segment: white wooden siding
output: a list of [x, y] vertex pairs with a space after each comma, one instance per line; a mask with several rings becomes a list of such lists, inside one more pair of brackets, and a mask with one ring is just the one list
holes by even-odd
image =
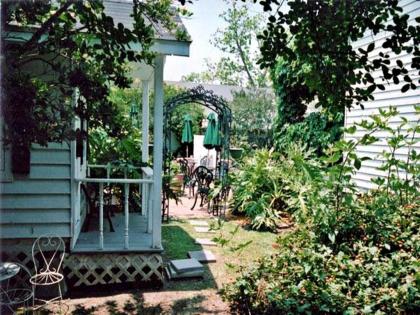
[[[397, 85], [391, 81], [391, 84], [384, 83], [380, 77], [383, 73], [379, 70], [372, 73], [376, 83], [385, 85], [385, 92], [377, 89], [373, 94], [375, 98], [373, 101], [364, 102], [364, 111], [356, 105], [352, 110], [346, 111], [345, 124], [347, 128], [355, 123], [368, 118], [369, 115], [378, 113], [379, 108], [385, 109], [391, 106], [395, 106], [400, 113], [400, 117], [391, 119], [390, 127], [397, 127], [401, 121], [401, 117], [405, 117], [412, 125], [416, 124], [418, 117], [416, 117], [414, 106], [420, 103], [420, 96], [418, 84], [419, 75], [417, 71], [408, 66], [409, 73], [413, 80], [417, 86], [416, 90], [410, 90], [405, 93], [401, 93], [401, 87], [407, 82], [401, 82]], [[374, 188], [374, 185], [370, 179], [380, 176], [384, 176], [384, 172], [377, 169], [383, 162], [383, 158], [378, 156], [382, 151], [389, 151], [385, 141], [389, 134], [385, 132], [378, 132], [374, 135], [379, 138], [380, 142], [367, 146], [359, 146], [356, 151], [360, 157], [365, 156], [372, 158], [373, 160], [363, 162], [361, 169], [357, 171], [353, 177], [354, 181], [359, 188], [363, 190]], [[353, 47], [360, 48], [366, 48], [370, 43], [375, 42], [375, 49], [369, 54], [369, 58], [374, 60], [378, 55], [379, 51], [383, 51], [382, 44], [389, 34], [386, 32], [382, 32], [376, 35], [367, 34], [361, 39], [353, 44]], [[402, 0], [400, 3], [404, 13], [409, 14], [409, 25], [415, 25], [414, 19], [420, 15], [420, 2], [413, 0]], [[397, 59], [401, 60], [406, 66], [411, 63], [412, 54], [408, 54], [404, 52], [396, 56], [390, 53], [391, 61], [391, 66], [395, 65]], [[397, 151], [396, 157], [400, 159], [406, 160], [408, 151], [408, 148], [403, 148]], [[363, 130], [358, 130], [354, 135], [346, 135], [346, 139], [360, 139], [364, 134]], [[420, 151], [420, 145], [416, 145], [416, 150]]]
[[70, 191], [71, 176], [70, 171], [70, 149], [67, 143], [60, 144], [52, 143], [46, 148], [34, 144], [31, 149], [31, 167], [29, 176], [16, 176], [9, 182], [2, 183], [0, 187], [0, 237], [5, 239], [12, 238], [34, 238], [47, 233], [53, 233], [63, 237], [70, 237], [71, 212]]

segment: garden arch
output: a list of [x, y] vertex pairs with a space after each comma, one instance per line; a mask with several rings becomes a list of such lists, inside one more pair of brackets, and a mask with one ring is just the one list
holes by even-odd
[[187, 90], [171, 98], [164, 103], [163, 123], [164, 133], [164, 148], [163, 153], [164, 169], [164, 173], [167, 174], [170, 172], [170, 160], [169, 162], [171, 143], [171, 131], [169, 127], [169, 121], [172, 113], [178, 106], [191, 103], [198, 104], [207, 108], [216, 113], [219, 122], [221, 138], [221, 146], [220, 151], [216, 156], [216, 168], [215, 173], [216, 177], [220, 177], [221, 172], [220, 161], [227, 161], [226, 165], [229, 166], [230, 152], [230, 133], [232, 121], [232, 113], [225, 99], [219, 96], [215, 95], [213, 91], [205, 89], [202, 85], [197, 85], [199, 86]]

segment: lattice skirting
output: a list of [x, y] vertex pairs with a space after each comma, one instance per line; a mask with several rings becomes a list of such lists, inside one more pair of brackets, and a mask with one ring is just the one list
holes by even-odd
[[70, 255], [66, 258], [64, 271], [66, 276], [67, 284], [71, 287], [79, 287], [110, 284], [134, 283], [138, 284], [147, 282], [156, 283], [163, 283], [163, 261], [160, 254], [148, 254], [144, 253], [138, 254], [117, 254], [110, 253], [108, 254], [92, 254], [86, 255], [80, 254]]
[[[66, 283], [68, 287], [83, 287], [96, 285], [132, 283], [137, 285], [148, 286], [148, 284], [155, 286], [163, 283], [163, 264], [162, 255], [155, 253], [133, 253], [129, 254], [117, 253], [110, 253], [104, 254], [67, 254], [64, 261], [64, 271]], [[15, 244], [3, 244], [0, 256], [0, 261], [13, 261], [18, 262], [24, 265], [34, 274], [34, 264], [32, 260], [30, 243], [19, 242]]]

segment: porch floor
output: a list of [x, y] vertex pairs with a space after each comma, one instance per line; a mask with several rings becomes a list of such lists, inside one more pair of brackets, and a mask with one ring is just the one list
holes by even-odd
[[75, 246], [72, 251], [72, 253], [95, 253], [118, 252], [161, 252], [161, 249], [152, 248], [152, 235], [147, 232], [147, 218], [137, 213], [130, 213], [129, 220], [129, 249], [124, 249], [124, 238], [125, 218], [123, 213], [117, 213], [112, 217], [111, 217], [115, 232], [110, 232], [109, 226], [107, 221], [104, 217], [104, 249], [99, 249], [99, 228], [97, 222], [90, 227], [91, 231], [85, 232], [81, 232]]

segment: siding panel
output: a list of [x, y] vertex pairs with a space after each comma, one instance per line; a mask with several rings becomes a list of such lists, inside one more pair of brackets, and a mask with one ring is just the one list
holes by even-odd
[[3, 194], [68, 194], [70, 190], [70, 181], [56, 180], [16, 180], [13, 185], [2, 185], [0, 188], [0, 193]]
[[11, 209], [2, 209], [2, 223], [5, 224], [35, 224], [33, 223], [42, 224], [48, 222], [49, 224], [54, 223], [65, 223], [70, 221], [70, 214], [68, 209], [21, 209], [17, 210]]
[[31, 153], [31, 167], [29, 176], [15, 176], [13, 181], [1, 184], [0, 191], [0, 234], [2, 238], [34, 238], [49, 233], [53, 233], [63, 237], [69, 237], [71, 228], [71, 204], [70, 200], [71, 182], [70, 150], [68, 144], [50, 143], [47, 148], [32, 144]]
[[70, 224], [15, 224], [13, 225], [6, 225], [2, 228], [0, 232], [1, 238], [7, 239], [24, 238], [36, 238], [43, 235], [48, 234], [53, 234], [58, 235], [62, 237], [70, 237]]
[[63, 209], [70, 208], [70, 197], [68, 194], [60, 195], [51, 195], [44, 194], [40, 195], [3, 195], [1, 202], [2, 209], [50, 209], [59, 208]]
[[32, 179], [70, 179], [70, 165], [31, 165], [31, 168], [29, 177]]
[[[345, 125], [348, 127], [364, 119], [368, 119], [369, 115], [378, 113], [380, 108], [386, 109], [390, 106], [396, 106], [400, 114], [400, 118], [392, 118], [390, 125], [392, 128], [396, 128], [401, 121], [401, 117], [405, 117], [409, 122], [411, 126], [417, 125], [419, 117], [415, 113], [414, 106], [420, 104], [420, 96], [419, 87], [415, 90], [410, 90], [406, 93], [401, 93], [400, 89], [404, 83], [396, 84], [384, 84], [381, 71], [374, 71], [372, 75], [376, 83], [385, 85], [385, 91], [376, 90], [373, 94], [375, 98], [373, 101], [364, 102], [364, 110], [358, 107], [346, 111]], [[354, 174], [353, 179], [356, 185], [362, 190], [370, 189], [374, 187], [370, 180], [375, 177], [384, 175], [383, 172], [377, 169], [383, 162], [383, 158], [377, 155], [384, 151], [390, 151], [385, 140], [390, 135], [385, 132], [378, 132], [374, 135], [381, 139], [377, 143], [367, 146], [359, 146], [356, 151], [359, 156], [367, 156], [374, 160], [363, 162], [361, 169]], [[367, 34], [361, 39], [353, 44], [353, 47], [360, 48], [364, 48], [371, 43], [375, 43], [375, 49], [369, 54], [369, 58], [373, 59], [377, 57], [382, 44], [389, 33], [384, 32], [375, 35]], [[420, 15], [420, 2], [411, 0], [404, 0], [399, 3], [403, 9], [404, 13], [409, 14], [409, 24], [413, 26], [416, 17]], [[413, 56], [404, 52], [399, 55], [390, 54], [391, 60], [391, 66], [395, 64], [397, 59], [401, 60], [406, 65], [410, 63]], [[409, 148], [403, 148], [397, 151], [396, 158], [406, 161]], [[359, 140], [365, 132], [359, 128], [355, 134], [351, 135], [345, 135], [347, 139]], [[408, 67], [410, 75], [418, 81], [419, 75], [417, 71], [412, 70]], [[420, 148], [420, 143], [415, 146], [417, 152]], [[406, 132], [408, 127], [404, 127], [403, 131]], [[404, 171], [400, 175], [405, 176]]]

